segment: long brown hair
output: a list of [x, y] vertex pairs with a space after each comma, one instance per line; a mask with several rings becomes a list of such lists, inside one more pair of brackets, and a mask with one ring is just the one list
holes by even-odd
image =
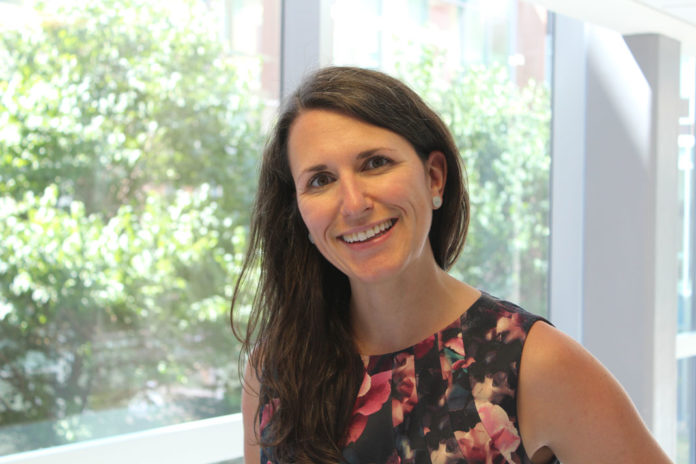
[[[355, 399], [363, 377], [363, 365], [351, 336], [349, 306], [351, 292], [348, 279], [324, 258], [310, 242], [297, 206], [295, 187], [288, 162], [287, 145], [291, 125], [302, 112], [311, 109], [331, 110], [392, 131], [407, 139], [424, 162], [432, 151], [441, 151], [447, 160], [447, 175], [442, 207], [434, 211], [429, 238], [437, 264], [446, 270], [454, 263], [464, 245], [469, 219], [469, 199], [459, 154], [450, 132], [436, 113], [414, 92], [400, 81], [380, 72], [352, 67], [328, 67], [317, 71], [306, 79], [284, 105], [264, 150], [257, 193], [252, 214], [248, 252], [233, 295], [231, 317], [233, 331], [243, 345], [243, 352], [261, 383], [259, 410], [272, 401], [274, 413], [259, 442], [280, 462], [337, 462], [341, 460], [341, 446], [350, 421]], [[258, 269], [258, 282], [248, 322], [241, 324], [235, 315], [244, 285]]]

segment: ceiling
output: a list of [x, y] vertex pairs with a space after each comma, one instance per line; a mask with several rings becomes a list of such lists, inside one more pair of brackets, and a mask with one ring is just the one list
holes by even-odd
[[675, 38], [681, 42], [683, 52], [692, 55], [696, 55], [696, 0], [545, 0], [533, 1], [540, 4], [553, 11], [613, 29], [624, 34], [651, 33], [660, 33]]
[[643, 0], [642, 3], [662, 11], [677, 18], [680, 18], [693, 24], [696, 25], [696, 1], [678, 0]]

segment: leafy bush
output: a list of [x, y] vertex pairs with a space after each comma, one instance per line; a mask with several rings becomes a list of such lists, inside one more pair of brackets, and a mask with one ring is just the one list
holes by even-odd
[[[123, 409], [124, 422], [133, 421], [139, 407], [188, 401], [172, 421], [238, 410], [237, 348], [227, 326], [230, 290], [243, 253], [257, 162], [263, 141], [262, 118], [265, 106], [254, 86], [256, 75], [241, 70], [206, 24], [207, 13], [189, 2], [178, 16], [167, 10], [167, 2], [109, 0], [76, 7], [47, 4], [42, 7], [42, 23], [33, 30], [2, 31], [0, 54], [7, 65], [0, 68], [0, 232], [0, 423], [6, 425], [45, 420], [53, 425], [37, 428], [43, 436], [5, 433], [9, 451], [92, 437], [95, 431], [81, 423], [77, 415], [92, 410]], [[149, 412], [142, 426], [165, 423], [173, 407]]]

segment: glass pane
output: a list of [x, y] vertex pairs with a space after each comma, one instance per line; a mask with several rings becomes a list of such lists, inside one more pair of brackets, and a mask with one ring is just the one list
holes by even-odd
[[[449, 125], [458, 144], [468, 172], [472, 211], [469, 235], [462, 256], [452, 272], [456, 276], [495, 295], [518, 302], [530, 311], [547, 315], [548, 240], [549, 236], [550, 94], [548, 82], [550, 49], [548, 37], [546, 9], [533, 4], [514, 0], [474, 0], [463, 2], [439, 0], [332, 0], [333, 33], [333, 63], [378, 68], [402, 78], [434, 106]], [[354, 24], [366, 25], [357, 35]]]
[[696, 396], [694, 393], [696, 386], [696, 356], [678, 360], [678, 411], [677, 434], [677, 459], [676, 464], [693, 464], [696, 460], [696, 453], [693, 440], [696, 423]]
[[0, 455], [128, 432], [240, 411], [237, 346], [229, 331], [228, 315], [231, 287], [245, 248], [248, 214], [256, 177], [255, 170], [266, 130], [265, 118], [278, 103], [279, 0], [180, 0], [16, 1], [0, 3], [0, 164]]
[[696, 446], [694, 439], [696, 432], [696, 302], [693, 296], [693, 286], [696, 278], [695, 259], [696, 208], [694, 184], [694, 157], [696, 114], [696, 57], [682, 59], [681, 74], [681, 96], [685, 104], [681, 115], [678, 140], [679, 150], [679, 159], [680, 203], [682, 215], [682, 226], [680, 260], [680, 275], [678, 307], [678, 325], [677, 350], [679, 359], [677, 429], [678, 427], [677, 464], [696, 464]]

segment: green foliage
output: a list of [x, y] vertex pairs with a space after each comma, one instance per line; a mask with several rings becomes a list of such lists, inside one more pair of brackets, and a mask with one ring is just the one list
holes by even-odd
[[[0, 453], [90, 438], [95, 432], [80, 421], [78, 414], [101, 409], [125, 409], [124, 420], [134, 422], [133, 408], [156, 403], [152, 398], [164, 398], [167, 403], [194, 397], [172, 421], [238, 410], [237, 351], [227, 323], [231, 286], [240, 268], [257, 165], [263, 139], [262, 114], [265, 108], [255, 88], [256, 76], [237, 65], [208, 27], [213, 21], [204, 9], [193, 11], [198, 2], [183, 3], [173, 10], [168, 2], [109, 0], [72, 7], [50, 2], [42, 7], [42, 24], [32, 30], [2, 31], [0, 54], [6, 64], [0, 71], [0, 256], [0, 422], [5, 426], [34, 421], [52, 421], [30, 437], [18, 432], [0, 441]], [[169, 411], [150, 411], [142, 426], [165, 423]]]
[[142, 200], [142, 186], [152, 184], [178, 188], [207, 183], [220, 187], [225, 209], [230, 212], [249, 211], [250, 178], [256, 159], [246, 155], [257, 150], [263, 140], [259, 124], [262, 107], [252, 91], [253, 76], [243, 75], [211, 33], [205, 10], [194, 10], [194, 2], [176, 15], [166, 9], [166, 2], [148, 2], [132, 0], [109, 0], [59, 8], [60, 1], [45, 5], [42, 27], [35, 30], [3, 31], [1, 46], [8, 65], [1, 71], [0, 87], [2, 91], [0, 154], [0, 193], [19, 197], [28, 189], [39, 195], [49, 184], [58, 184], [61, 194], [84, 202], [87, 211], [113, 213], [121, 204]]

